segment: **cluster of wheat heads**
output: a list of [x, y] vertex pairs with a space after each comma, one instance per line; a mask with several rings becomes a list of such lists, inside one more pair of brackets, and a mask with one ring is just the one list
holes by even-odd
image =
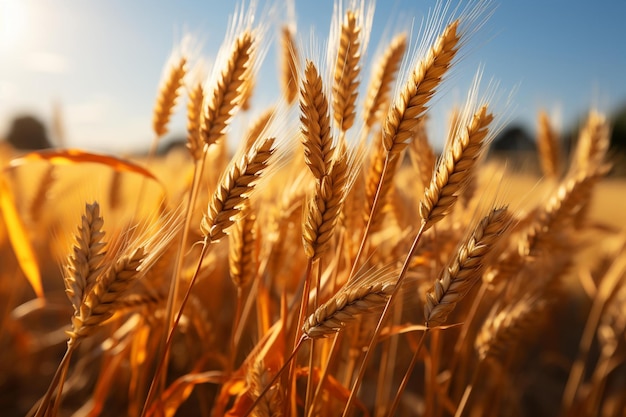
[[[487, 12], [480, 6], [459, 11], [441, 5], [431, 14], [413, 48], [408, 33], [395, 33], [372, 60], [369, 83], [363, 83], [373, 5], [354, 2], [335, 8], [327, 58], [307, 51], [293, 21], [278, 28], [283, 96], [279, 103], [252, 116], [251, 99], [270, 28], [253, 24], [254, 11], [238, 10], [210, 75], [205, 78], [184, 50], [173, 55], [167, 66], [152, 118], [155, 143], [165, 134], [178, 97], [187, 96], [187, 148], [163, 157], [132, 161], [74, 150], [36, 153], [15, 159], [2, 171], [0, 247], [2, 255], [0, 296], [3, 304], [1, 405], [8, 415], [138, 416], [489, 415], [623, 416], [626, 284], [626, 243], [623, 233], [592, 220], [594, 190], [607, 171], [608, 123], [601, 114], [591, 111], [568, 163], [547, 115], [540, 115], [538, 147], [545, 180], [520, 196], [500, 164], [486, 165], [482, 157], [499, 125], [487, 93], [481, 100], [474, 86], [465, 105], [451, 120], [445, 151], [436, 159], [425, 128], [430, 102], [447, 78], [469, 36]], [[230, 159], [227, 144], [238, 136], [239, 148]], [[27, 279], [40, 297], [30, 301]], [[40, 239], [53, 229], [55, 239]]]

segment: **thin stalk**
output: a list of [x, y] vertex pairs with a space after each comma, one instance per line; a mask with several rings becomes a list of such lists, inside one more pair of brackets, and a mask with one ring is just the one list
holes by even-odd
[[478, 379], [481, 369], [481, 364], [484, 362], [479, 362], [479, 363], [474, 371], [470, 384], [466, 388], [457, 408], [456, 412], [454, 417], [461, 417], [469, 400], [473, 387], [477, 383]]
[[[188, 239], [193, 213], [202, 176], [206, 157], [206, 149], [202, 157], [194, 166], [191, 189], [188, 196], [187, 206], [185, 210], [185, 217], [181, 240], [178, 248], [174, 268], [174, 272], [171, 279], [166, 307], [165, 322], [165, 331], [162, 336], [159, 345], [159, 352], [164, 352], [167, 341], [167, 336], [173, 325], [175, 306], [179, 290], [180, 277], [182, 273], [182, 267], [184, 259], [185, 249], [185, 245]], [[161, 390], [164, 388], [167, 376], [167, 369], [164, 369], [162, 375], [159, 388]], [[169, 360], [169, 355], [166, 351], [164, 358], [165, 363]]]
[[386, 156], [380, 180], [377, 187], [374, 199], [368, 220], [364, 230], [360, 245], [354, 260], [348, 279], [350, 281], [354, 277], [360, 258], [361, 257], [368, 237], [372, 222], [373, 215], [377, 208], [380, 194], [384, 180], [385, 176], [386, 176], [389, 163], [389, 155]]
[[619, 256], [613, 263], [603, 279], [597, 294], [594, 300], [580, 341], [578, 355], [570, 372], [563, 396], [562, 403], [562, 409], [565, 415], [568, 415], [573, 404], [584, 373], [588, 355], [596, 332], [597, 327], [602, 315], [606, 301], [619, 283], [626, 267], [626, 256]]
[[[343, 417], [347, 417], [350, 408], [362, 381], [370, 354], [373, 351], [384, 322], [387, 316], [392, 301], [402, 285], [410, 264], [410, 261], [416, 251], [418, 243], [426, 227], [426, 221], [422, 220], [420, 228], [416, 236], [404, 262], [394, 289], [387, 301], [364, 356], [360, 366], [358, 375], [353, 385], [347, 402], [343, 412]], [[380, 185], [377, 191], [377, 196], [380, 189]]]
[[[343, 333], [339, 332], [335, 334], [328, 359], [321, 376], [312, 401], [313, 404], [317, 403], [320, 394], [322, 390], [323, 384], [327, 376], [332, 362], [335, 358], [336, 351], [335, 347], [337, 346], [339, 341], [343, 335]], [[313, 408], [311, 408], [306, 416], [311, 417], [313, 416]]]
[[398, 391], [394, 398], [393, 402], [389, 411], [388, 416], [393, 417], [399, 404], [402, 394], [408, 383], [408, 381], [416, 363], [420, 352], [425, 340], [426, 335], [428, 332], [427, 328], [423, 333], [419, 341], [418, 346], [412, 358], [408, 368], [398, 389]]
[[[307, 313], [309, 297], [312, 266], [313, 258], [309, 258], [306, 265], [304, 285], [298, 316], [296, 323], [294, 347], [302, 338], [301, 328]], [[295, 361], [293, 361], [290, 366], [289, 371], [289, 381], [293, 381], [295, 383]], [[294, 393], [294, 384], [291, 384], [288, 390], [289, 394]], [[288, 394], [287, 398], [291, 398], [292, 396]]]
[[34, 417], [44, 417], [47, 413], [49, 405], [52, 398], [52, 395], [55, 390], [61, 379], [65, 374], [65, 369], [69, 364], [72, 354], [77, 344], [75, 343], [68, 346], [64, 355], [43, 398], [40, 403]]
[[[311, 343], [309, 355], [309, 370], [307, 380], [307, 384], [305, 400], [305, 415], [307, 415], [311, 405], [312, 396], [313, 392], [313, 372], [314, 362], [315, 340], [311, 340]], [[318, 260], [317, 265], [316, 287], [314, 293], [314, 311], [319, 305], [319, 295], [321, 288], [321, 260]]]
[[149, 391], [142, 410], [141, 417], [145, 417], [149, 406], [155, 393], [160, 377], [165, 368], [166, 359], [173, 340], [173, 337], [175, 330], [179, 323], [193, 287], [197, 278], [210, 244], [208, 237], [204, 240], [202, 249], [195, 272], [189, 284], [186, 292], [179, 309], [172, 327], [169, 331], [164, 349], [159, 360], [155, 374], [150, 385]]
[[292, 352], [283, 365], [278, 371], [272, 379], [261, 392], [249, 408], [243, 415], [242, 417], [248, 417], [250, 414], [258, 404], [262, 398], [278, 379], [287, 367], [293, 360], [301, 347], [303, 342], [306, 340], [306, 336], [302, 334], [302, 336], [297, 343], [294, 348]]
[[236, 366], [236, 348], [237, 346], [236, 335], [241, 319], [243, 307], [243, 290], [239, 285], [237, 288], [237, 300], [236, 305], [235, 316], [233, 325], [231, 333], [230, 348], [230, 353], [228, 373], [229, 375]]
[[[388, 406], [388, 401], [392, 387], [393, 379], [393, 366], [397, 357], [398, 344], [399, 338], [392, 336], [383, 342], [381, 357], [376, 394], [376, 399], [375, 416], [381, 415], [385, 413]], [[402, 313], [402, 303], [398, 302], [395, 306], [393, 322], [400, 322]]]

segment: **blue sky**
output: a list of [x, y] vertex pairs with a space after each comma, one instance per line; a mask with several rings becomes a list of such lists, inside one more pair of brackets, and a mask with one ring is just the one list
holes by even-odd
[[[151, 139], [151, 113], [163, 66], [173, 46], [188, 32], [194, 35], [203, 43], [202, 56], [214, 57], [223, 38], [229, 16], [235, 8], [236, 2], [209, 0], [120, 0], [98, 1], [70, 0], [0, 0], [0, 136], [6, 133], [12, 116], [31, 112], [47, 123], [51, 122], [53, 103], [61, 104], [68, 146], [115, 152], [122, 152], [149, 146]], [[458, 66], [435, 102], [431, 129], [441, 132], [447, 111], [454, 102], [461, 102], [478, 66], [484, 65], [484, 78], [498, 80], [502, 97], [513, 91], [512, 105], [507, 111], [507, 119], [522, 123], [533, 129], [537, 110], [544, 108], [565, 126], [578, 119], [592, 105], [607, 113], [626, 100], [626, 1], [584, 1], [528, 0], [494, 2], [494, 13], [479, 32], [473, 35]], [[416, 26], [436, 1], [418, 0], [378, 1], [370, 42], [370, 58], [384, 32], [414, 21]], [[296, 5], [298, 31], [308, 37], [312, 26], [320, 39], [327, 36], [334, 0], [299, 1]], [[278, 97], [277, 59], [274, 49], [270, 49], [261, 70], [254, 105], [258, 112]], [[184, 122], [181, 107], [171, 129], [174, 134], [183, 132]], [[283, 7], [271, 17], [281, 23]], [[444, 140], [437, 134], [432, 139], [438, 147]]]

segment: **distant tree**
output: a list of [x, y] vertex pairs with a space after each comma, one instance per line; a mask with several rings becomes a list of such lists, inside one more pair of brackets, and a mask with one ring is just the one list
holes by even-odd
[[626, 153], [626, 103], [612, 116], [612, 121], [611, 147], [616, 151], [622, 153]]
[[14, 119], [9, 130], [6, 140], [10, 144], [16, 149], [25, 150], [34, 150], [51, 148], [52, 144], [49, 140], [44, 124], [33, 116], [21, 116]]
[[502, 131], [495, 139], [491, 147], [492, 152], [509, 151], [513, 151], [536, 152], [536, 145], [531, 136], [522, 126], [516, 125], [511, 125], [511, 126]]

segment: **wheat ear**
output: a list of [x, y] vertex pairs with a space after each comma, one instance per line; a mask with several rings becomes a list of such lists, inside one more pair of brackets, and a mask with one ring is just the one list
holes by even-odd
[[341, 330], [347, 324], [355, 321], [358, 316], [365, 313], [380, 312], [384, 307], [395, 287], [395, 279], [391, 280], [377, 280], [371, 283], [356, 283], [359, 285], [349, 285], [342, 289], [329, 300], [316, 309], [307, 319], [302, 329], [304, 334], [311, 339], [327, 337]]
[[268, 138], [255, 147], [239, 161], [228, 170], [221, 180], [208, 207], [208, 212], [204, 216], [201, 223], [201, 231], [211, 242], [216, 241], [226, 236], [226, 229], [233, 225], [235, 218], [239, 213], [244, 201], [253, 190], [262, 173], [267, 167], [274, 150], [273, 146], [275, 138]]
[[[378, 152], [377, 159], [370, 165], [370, 169], [375, 171], [368, 174], [369, 179], [367, 208], [371, 207], [372, 212], [366, 216], [373, 219], [369, 221], [375, 225], [380, 221], [378, 217], [380, 212], [379, 208], [385, 204], [392, 185], [392, 179], [400, 160], [401, 153], [414, 136], [414, 131], [421, 122], [427, 108], [427, 104], [450, 66], [456, 54], [460, 36], [457, 30], [460, 21], [456, 20], [447, 26], [423, 59], [419, 63], [405, 84], [399, 96], [388, 111], [383, 125], [381, 141], [384, 151]], [[374, 202], [374, 195], [378, 195], [376, 202]], [[377, 190], [372, 194], [372, 190]]]
[[501, 361], [506, 354], [509, 348], [512, 348], [528, 331], [532, 331], [537, 325], [544, 313], [548, 304], [546, 299], [533, 297], [525, 297], [513, 303], [507, 305], [498, 312], [495, 305], [490, 315], [482, 326], [475, 341], [475, 348], [478, 353], [480, 360], [484, 360], [488, 358], [492, 360]]
[[277, 417], [282, 416], [283, 395], [281, 391], [280, 386], [276, 384], [268, 388], [266, 384], [271, 383], [268, 370], [264, 365], [262, 358], [256, 358], [253, 362], [246, 377], [246, 382], [249, 388], [249, 394], [253, 400], [257, 399], [266, 390], [262, 398], [252, 411], [251, 416], [256, 417]]
[[433, 291], [427, 293], [424, 311], [426, 326], [430, 327], [444, 324], [457, 303], [462, 299], [476, 282], [480, 280], [485, 258], [498, 239], [511, 223], [511, 217], [506, 207], [493, 210], [478, 223], [468, 240], [461, 245], [450, 262], [443, 270], [440, 276], [435, 282]]
[[345, 152], [337, 153], [337, 159], [333, 164], [329, 173], [316, 183], [315, 194], [307, 205], [306, 216], [303, 227], [303, 239], [305, 254], [310, 258], [316, 259], [327, 249], [334, 231], [335, 227], [349, 188], [348, 184], [349, 166], [348, 158]]
[[357, 96], [357, 89], [359, 85], [358, 77], [360, 72], [359, 60], [361, 55], [360, 48], [360, 35], [361, 29], [357, 24], [357, 16], [354, 11], [347, 11], [341, 30], [338, 53], [334, 71], [332, 92], [333, 102], [333, 115], [336, 123], [340, 130], [345, 132], [354, 124], [355, 114], [355, 104]]
[[488, 134], [488, 128], [494, 116], [487, 112], [487, 106], [483, 105], [474, 115], [469, 125], [465, 128], [461, 128], [441, 159], [421, 202], [419, 208], [421, 217], [425, 223], [426, 230], [443, 218], [452, 208], [465, 184], [473, 173], [474, 168], [483, 148], [484, 141]]
[[364, 107], [364, 116], [365, 125], [370, 128], [378, 121], [389, 105], [391, 88], [394, 82], [405, 52], [407, 44], [407, 36], [404, 32], [395, 36], [386, 49], [384, 54], [377, 63], [373, 71], [367, 91], [367, 95]]
[[425, 189], [431, 181], [432, 175], [436, 165], [436, 157], [431, 145], [429, 143], [425, 125], [426, 120], [422, 120], [422, 122], [417, 125], [415, 131], [415, 135], [409, 147], [409, 156], [413, 166], [420, 179], [422, 184]]
[[460, 20], [455, 20], [446, 27], [444, 31], [437, 39], [424, 58], [420, 61], [402, 90], [400, 96], [394, 103], [387, 114], [383, 127], [383, 144], [385, 149], [392, 154], [398, 152], [406, 147], [420, 118], [427, 109], [427, 103], [434, 94], [444, 75], [449, 69], [456, 54], [460, 36], [457, 31]]
[[241, 216], [237, 221], [233, 229], [233, 232], [229, 234], [229, 259], [230, 275], [233, 282], [238, 288], [243, 288], [249, 284], [256, 274], [256, 270], [258, 262], [257, 228], [256, 227], [256, 215], [253, 211], [247, 198], [242, 204], [241, 212]]
[[115, 313], [115, 304], [121, 297], [134, 281], [138, 274], [139, 268], [145, 257], [146, 253], [143, 247], [139, 247], [129, 254], [121, 257], [99, 277], [93, 287], [85, 296], [83, 301], [72, 318], [72, 329], [67, 332], [70, 337], [69, 345], [79, 342], [82, 338], [90, 335], [103, 323]]
[[281, 40], [281, 85], [283, 92], [288, 104], [292, 104], [297, 99], [299, 80], [298, 73], [299, 63], [298, 52], [292, 30], [287, 26], [282, 28], [280, 42]]
[[69, 257], [64, 280], [66, 290], [65, 291], [76, 312], [79, 310], [85, 298], [86, 293], [93, 287], [95, 278], [99, 270], [105, 254], [103, 250], [106, 244], [103, 241], [104, 233], [102, 227], [104, 222], [100, 215], [98, 202], [90, 204], [86, 204], [85, 211], [81, 218], [81, 224], [78, 229], [78, 233], [75, 237], [76, 243], [73, 248], [73, 254]]
[[305, 76], [301, 90], [300, 106], [301, 114], [300, 119], [301, 123], [302, 141], [304, 148], [305, 162], [313, 174], [318, 180], [327, 175], [331, 166], [333, 150], [330, 128], [330, 119], [328, 107], [328, 101], [324, 93], [322, 79], [312, 61], [307, 61], [305, 67]]
[[202, 139], [209, 146], [216, 142], [224, 133], [233, 116], [236, 109], [240, 106], [245, 95], [244, 84], [251, 74], [255, 48], [255, 43], [251, 31], [244, 31], [236, 40], [229, 58], [218, 79], [205, 107], [201, 128]]
[[557, 179], [561, 173], [561, 152], [558, 135], [553, 128], [546, 112], [542, 111], [539, 114], [539, 119], [537, 139], [537, 143], [542, 171], [547, 178]]
[[200, 127], [202, 120], [202, 109], [204, 98], [204, 90], [201, 82], [197, 82], [188, 92], [187, 113], [187, 141], [186, 145], [193, 159], [197, 161], [201, 159], [204, 151], [204, 142], [201, 136]]
[[605, 116], [595, 111], [591, 111], [585, 124], [579, 135], [578, 141], [574, 155], [574, 159], [570, 168], [570, 175], [575, 175], [577, 171], [583, 171], [594, 170], [603, 165], [609, 147], [610, 141], [609, 126]]
[[180, 90], [182, 86], [187, 69], [186, 65], [188, 60], [183, 56], [173, 63], [169, 69], [168, 74], [163, 81], [160, 88], [153, 113], [152, 127], [156, 137], [161, 137], [167, 133], [168, 129], [167, 127], [178, 98]]

